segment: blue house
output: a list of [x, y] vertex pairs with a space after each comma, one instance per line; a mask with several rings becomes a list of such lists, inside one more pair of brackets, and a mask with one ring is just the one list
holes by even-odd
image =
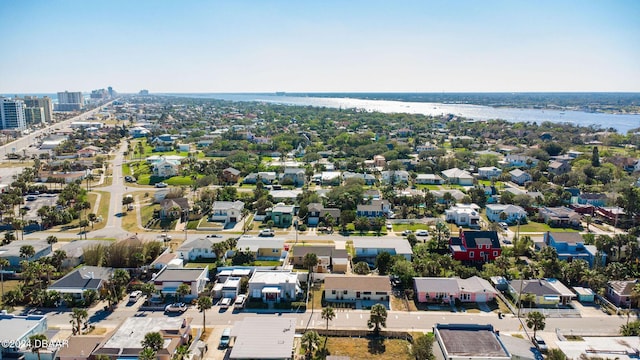
[[536, 244], [537, 248], [541, 249], [546, 246], [550, 246], [556, 249], [559, 260], [584, 260], [588, 263], [590, 267], [593, 267], [597, 258], [604, 266], [606, 259], [606, 254], [598, 251], [594, 245], [585, 245], [582, 237], [579, 233], [565, 232], [546, 232], [544, 236], [544, 244]]
[[586, 204], [598, 207], [602, 207], [605, 206], [607, 198], [605, 194], [599, 193], [583, 193], [578, 196], [578, 203], [581, 204]]

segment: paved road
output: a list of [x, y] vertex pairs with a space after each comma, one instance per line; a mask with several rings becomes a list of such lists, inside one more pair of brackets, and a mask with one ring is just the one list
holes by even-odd
[[4, 145], [0, 146], [0, 154], [5, 155], [12, 152], [18, 152], [29, 147], [29, 146], [35, 143], [39, 137], [45, 136], [52, 132], [54, 129], [68, 127], [73, 122], [86, 120], [98, 112], [105, 106], [109, 106], [113, 101], [111, 101], [93, 109], [71, 118], [51, 125], [42, 129], [36, 130], [29, 134]]
[[[458, 313], [431, 311], [425, 312], [389, 311], [386, 329], [391, 330], [414, 331], [429, 331], [437, 323], [449, 323], [492, 324], [496, 330], [506, 333], [524, 333], [520, 321], [514, 316], [508, 315], [501, 319], [494, 313]], [[321, 318], [321, 312], [317, 310], [312, 313], [310, 309], [305, 313], [260, 313], [248, 310], [234, 313], [231, 309], [225, 310], [215, 306], [207, 312], [207, 327], [227, 327], [232, 326], [234, 322], [244, 318], [253, 316], [268, 317], [280, 317], [295, 318], [298, 329], [313, 328], [326, 328], [326, 321]], [[546, 327], [542, 334], [547, 339], [555, 341], [555, 329], [586, 329], [608, 333], [616, 332], [627, 320], [626, 316], [610, 316], [603, 313], [600, 315], [596, 314], [581, 318], [546, 318]], [[127, 318], [136, 317], [160, 317], [169, 316], [160, 311], [138, 311], [138, 307], [143, 301], [142, 299], [132, 306], [123, 301], [119, 305], [114, 312], [107, 313], [102, 310], [102, 304], [90, 310], [90, 322], [99, 322], [98, 327], [114, 328]], [[366, 329], [370, 312], [365, 310], [344, 310], [336, 309], [336, 316], [329, 324], [329, 329]], [[48, 325], [63, 329], [71, 329], [69, 311], [55, 311], [48, 313]], [[194, 326], [198, 327], [202, 326], [202, 314], [192, 307], [183, 316], [194, 318]]]

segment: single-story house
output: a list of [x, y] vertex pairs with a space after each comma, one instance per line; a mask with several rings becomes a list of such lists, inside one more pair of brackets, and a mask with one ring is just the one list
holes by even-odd
[[186, 297], [191, 299], [203, 292], [208, 281], [208, 268], [171, 268], [167, 267], [156, 274], [152, 281], [156, 288], [156, 290], [164, 294], [175, 294], [177, 289], [181, 284], [185, 284], [189, 285], [191, 290], [189, 295]]
[[[20, 241], [14, 241], [8, 244], [0, 246], [0, 258], [8, 260], [10, 267], [19, 267], [22, 260], [26, 260], [31, 262], [48, 255], [52, 250], [52, 246], [45, 240], [22, 240]], [[22, 246], [32, 246], [35, 252], [33, 256], [26, 258], [21, 257], [20, 250]]]
[[285, 255], [284, 248], [284, 239], [274, 238], [248, 237], [242, 237], [238, 240], [236, 248], [241, 251], [245, 251], [247, 249], [253, 254], [257, 260], [280, 260]]
[[439, 175], [433, 174], [417, 174], [415, 181], [416, 184], [418, 184], [441, 185], [444, 181]]
[[255, 317], [249, 317], [235, 322], [231, 331], [231, 337], [234, 338], [234, 344], [229, 355], [229, 359], [233, 360], [248, 359], [292, 359], [295, 351], [294, 340], [296, 333], [296, 323], [295, 319], [282, 317], [277, 318]]
[[[63, 245], [57, 249], [66, 252], [66, 258], [62, 262], [61, 266], [64, 268], [71, 268], [75, 267], [84, 262], [84, 250], [92, 248], [98, 246], [102, 246], [106, 247], [110, 246], [114, 242], [106, 240], [75, 240], [70, 242], [64, 243], [58, 243]], [[51, 256], [55, 253], [50, 253], [46, 256]]]
[[387, 252], [392, 255], [400, 255], [410, 261], [413, 254], [411, 246], [406, 239], [365, 238], [356, 238], [353, 239], [353, 244], [355, 251], [355, 257], [373, 263], [378, 254], [383, 252]]
[[462, 302], [485, 302], [492, 301], [495, 297], [497, 292], [488, 281], [476, 276], [465, 279], [453, 278], [421, 277], [414, 278], [414, 287], [418, 302], [454, 302], [456, 299]]
[[538, 210], [540, 216], [544, 221], [546, 223], [553, 227], [567, 227], [571, 226], [575, 227], [580, 226], [581, 215], [573, 210], [566, 207], [540, 207]]
[[469, 186], [473, 185], [473, 177], [468, 171], [457, 168], [453, 168], [446, 170], [442, 171], [443, 178], [450, 184], [456, 184], [464, 186]]
[[324, 295], [326, 301], [372, 301], [377, 303], [381, 303], [388, 307], [388, 304], [392, 290], [389, 278], [385, 276], [340, 275], [327, 275], [324, 280]]
[[49, 291], [56, 291], [62, 295], [69, 294], [78, 299], [82, 299], [84, 291], [91, 290], [96, 291], [99, 295], [99, 292], [106, 282], [110, 280], [114, 270], [111, 268], [91, 266], [83, 266], [69, 273], [55, 282], [46, 289]]
[[222, 238], [204, 237], [206, 238], [198, 238], [186, 241], [177, 249], [175, 251], [180, 259], [187, 261], [191, 261], [199, 259], [215, 259], [216, 255], [212, 248], [213, 244], [220, 242], [226, 241], [226, 239]]
[[257, 299], [261, 299], [266, 302], [295, 301], [302, 292], [298, 279], [297, 273], [286, 271], [255, 271], [249, 280], [248, 285], [248, 293], [251, 298]]
[[607, 299], [617, 306], [627, 308], [630, 306], [632, 299], [632, 295], [633, 289], [638, 283], [637, 279], [633, 280], [609, 281], [607, 285], [606, 294]]
[[529, 280], [512, 280], [509, 285], [508, 291], [513, 299], [517, 301], [520, 296], [523, 301], [526, 301], [528, 293], [534, 295], [533, 302], [538, 306], [546, 306], [565, 305], [569, 304], [576, 295], [557, 279], [531, 279]]
[[327, 272], [331, 269], [335, 272], [347, 272], [343, 267], [348, 260], [348, 255], [345, 249], [336, 249], [334, 245], [301, 245], [299, 244], [292, 247], [290, 256], [293, 266], [303, 266], [305, 256], [310, 253], [316, 254], [318, 259], [318, 263], [313, 272], [323, 273]]

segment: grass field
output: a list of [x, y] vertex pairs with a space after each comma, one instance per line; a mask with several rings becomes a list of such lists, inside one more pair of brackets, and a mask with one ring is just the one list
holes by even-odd
[[[379, 340], [371, 338], [332, 337], [327, 338], [326, 347], [329, 355], [338, 356], [347, 356], [352, 360], [390, 360], [411, 359], [409, 352], [409, 342], [401, 339], [383, 339]], [[321, 337], [321, 348], [325, 338]]]
[[[3, 283], [3, 288], [5, 293], [16, 288], [19, 285], [20, 281], [18, 280], [5, 280]], [[4, 305], [1, 298], [0, 299], [0, 304]]]
[[[554, 228], [544, 223], [540, 223], [531, 221], [526, 224], [520, 226], [520, 232], [545, 232], [550, 231], [573, 232], [578, 232], [580, 231], [575, 229], [569, 228]], [[508, 228], [512, 231], [516, 232], [518, 228], [517, 224], [516, 226], [511, 226]]]
[[98, 217], [102, 217], [102, 221], [98, 223], [94, 224], [93, 230], [103, 229], [106, 225], [109, 214], [109, 209], [110, 199], [111, 193], [102, 191], [95, 191], [100, 193], [101, 197], [100, 204], [97, 204], [97, 206], [91, 207]]

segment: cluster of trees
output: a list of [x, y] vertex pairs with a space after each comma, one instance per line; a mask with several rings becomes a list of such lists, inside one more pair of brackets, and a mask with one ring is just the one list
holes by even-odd
[[151, 263], [162, 251], [162, 244], [157, 242], [134, 242], [129, 241], [125, 242], [113, 243], [109, 245], [98, 244], [85, 249], [84, 254], [84, 260], [86, 265], [93, 266], [98, 266], [122, 268], [137, 268], [143, 265]]

